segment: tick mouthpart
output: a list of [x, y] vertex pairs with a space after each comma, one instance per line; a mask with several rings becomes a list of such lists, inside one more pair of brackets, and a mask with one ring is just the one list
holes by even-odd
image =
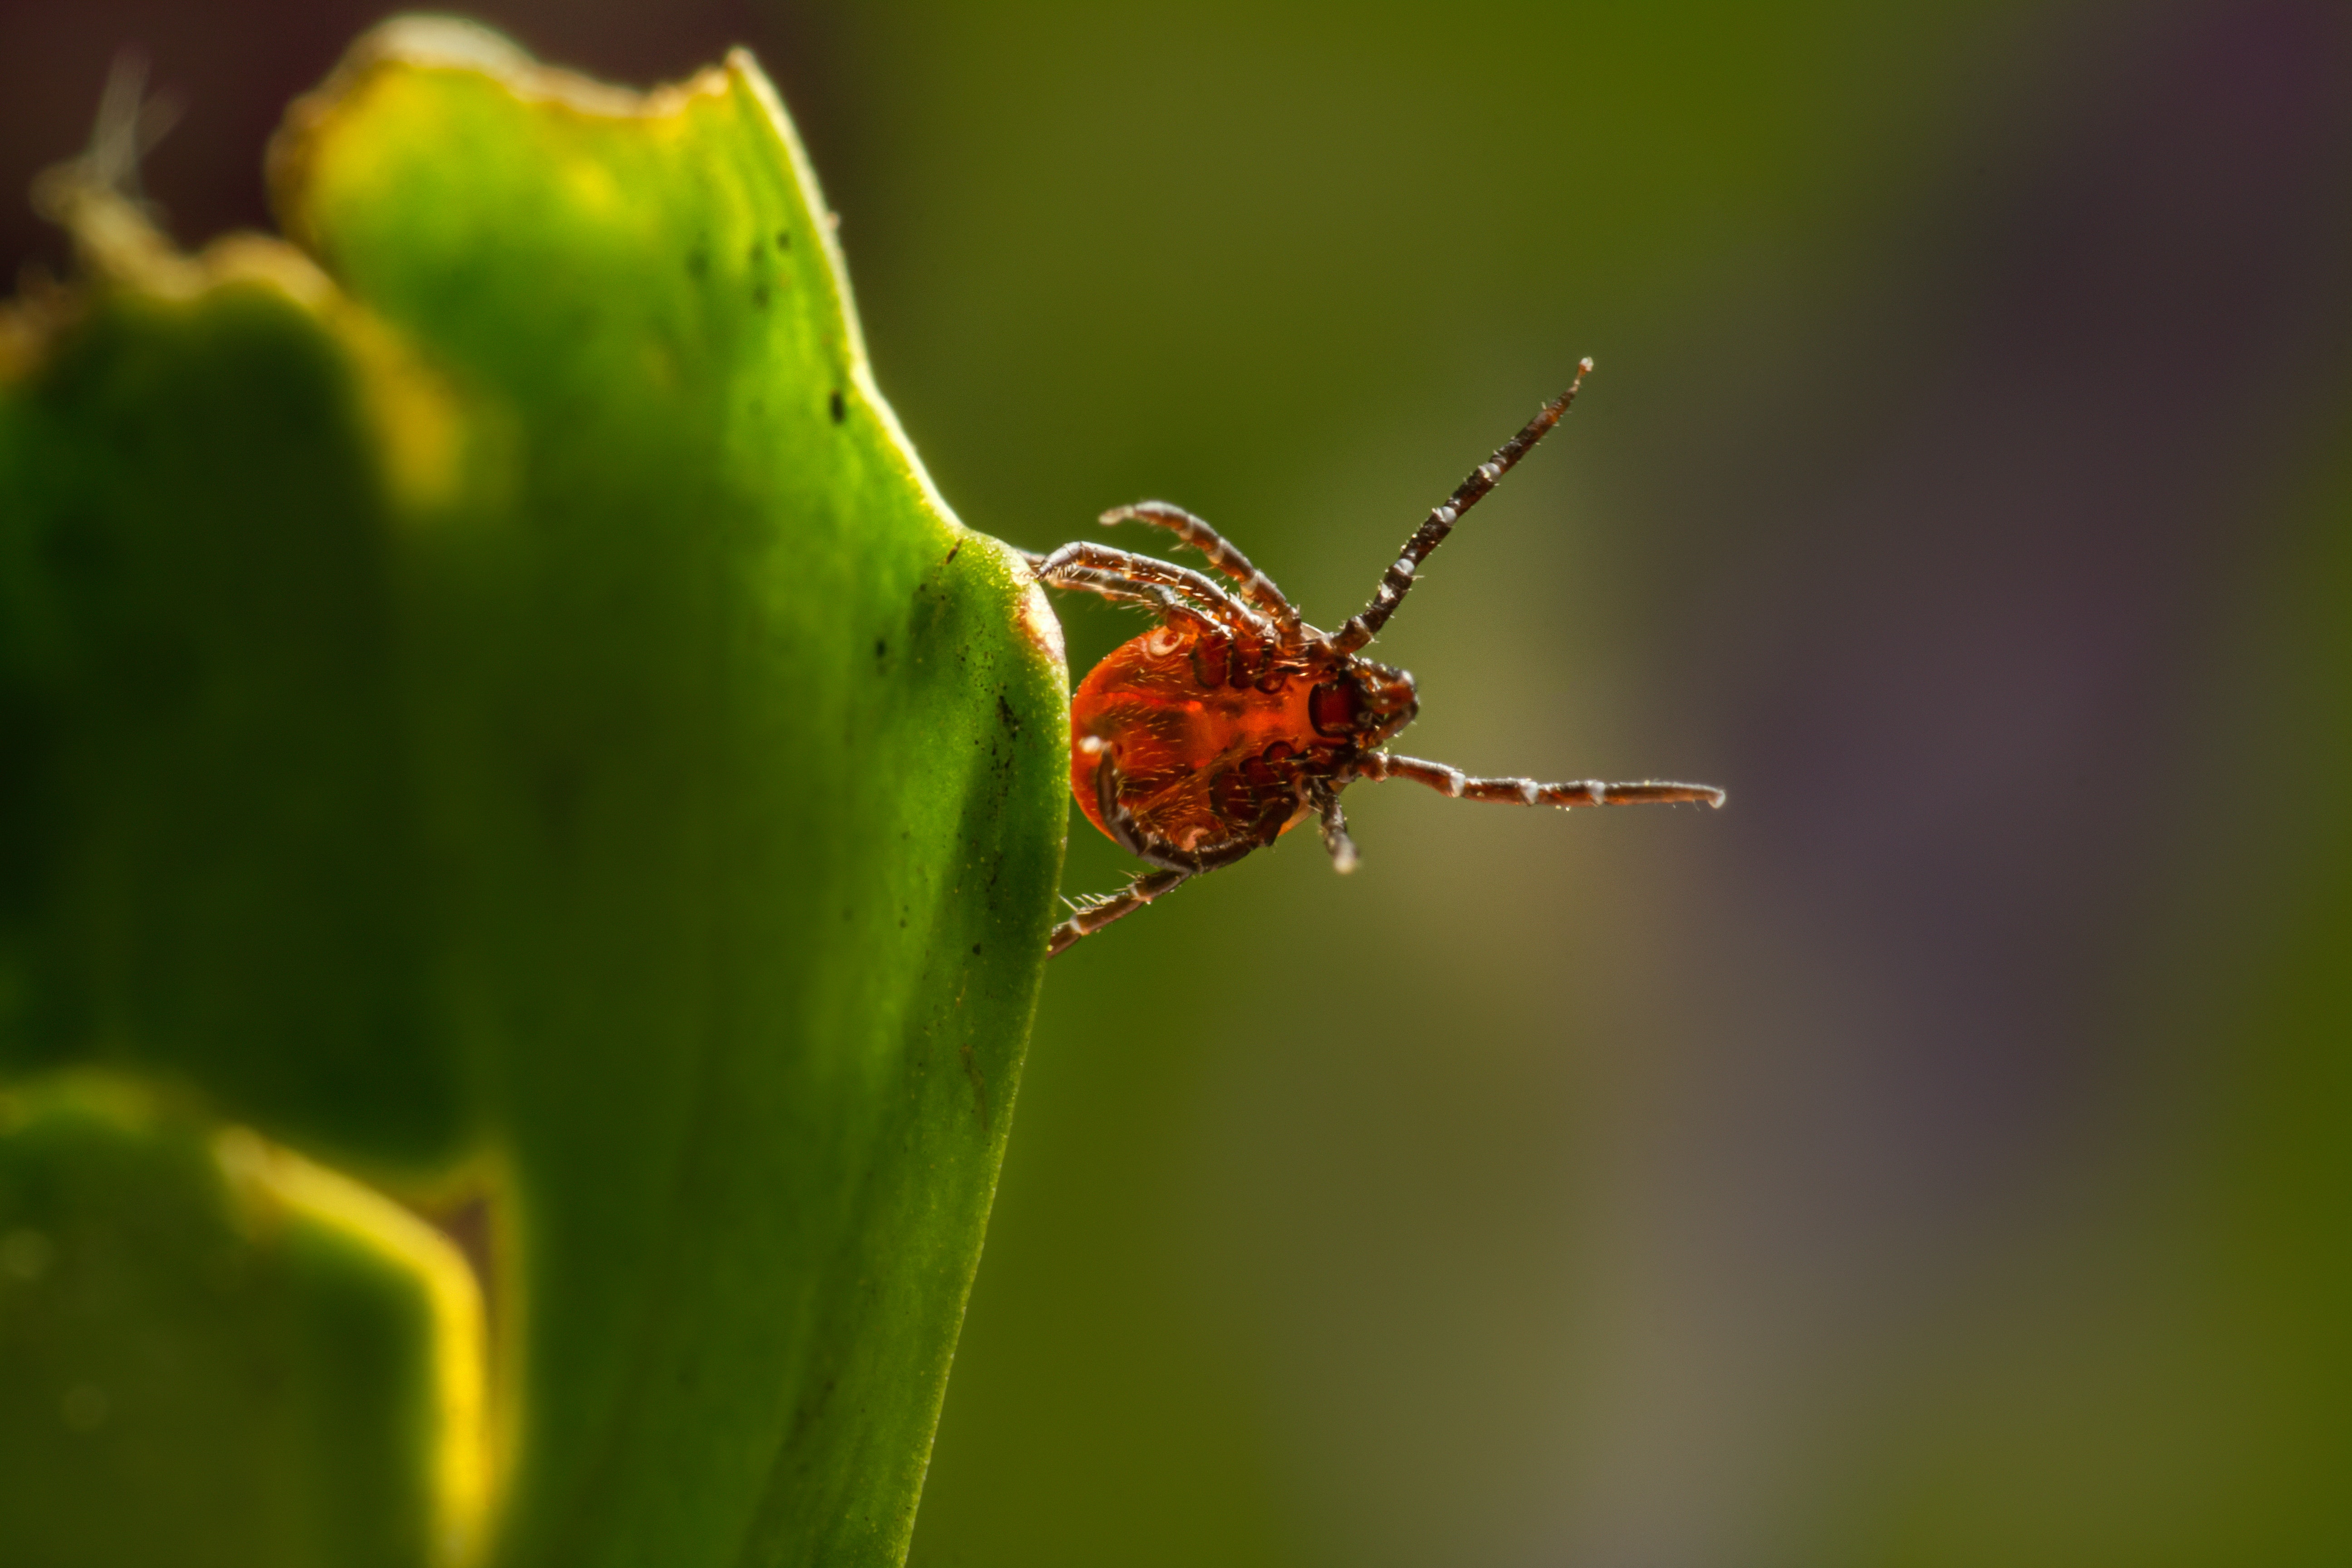
[[1363, 706], [1367, 712], [1378, 718], [1387, 718], [1417, 707], [1417, 686], [1410, 671], [1370, 665], [1367, 660], [1361, 682]]

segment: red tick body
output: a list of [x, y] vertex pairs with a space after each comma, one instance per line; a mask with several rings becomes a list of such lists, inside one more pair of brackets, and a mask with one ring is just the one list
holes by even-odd
[[1118, 778], [1115, 797], [1140, 837], [1192, 855], [1213, 854], [1236, 842], [1266, 845], [1309, 813], [1312, 783], [1335, 777], [1353, 755], [1363, 702], [1354, 682], [1332, 658], [1286, 656], [1276, 642], [1160, 627], [1123, 644], [1093, 669], [1073, 696], [1073, 794], [1091, 821], [1114, 839], [1120, 837], [1105, 816], [1098, 774], [1114, 758]]
[[1721, 805], [1724, 792], [1707, 785], [1471, 778], [1448, 766], [1395, 755], [1382, 749], [1418, 712], [1412, 676], [1360, 656], [1411, 587], [1420, 564], [1456, 522], [1569, 409], [1590, 360], [1570, 386], [1432, 511], [1386, 573], [1372, 603], [1334, 634], [1309, 626], [1276, 585], [1204, 521], [1166, 502], [1146, 502], [1104, 514], [1103, 522], [1140, 521], [1172, 530], [1234, 584], [1231, 590], [1190, 568], [1083, 542], [1030, 560], [1040, 582], [1094, 593], [1154, 612], [1162, 624], [1115, 649], [1079, 683], [1072, 705], [1072, 788], [1079, 805], [1098, 829], [1153, 868], [1119, 893], [1084, 904], [1052, 934], [1052, 954], [1189, 880], [1267, 845], [1308, 816], [1318, 816], [1336, 869], [1351, 870], [1357, 858], [1338, 795], [1355, 781], [1408, 777], [1456, 798], [1560, 806], [1685, 802]]

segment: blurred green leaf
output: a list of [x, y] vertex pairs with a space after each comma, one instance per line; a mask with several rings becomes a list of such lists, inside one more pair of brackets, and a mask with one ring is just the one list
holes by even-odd
[[464, 1556], [480, 1518], [481, 1303], [459, 1251], [437, 1232], [380, 1195], [109, 1079], [83, 1076], [0, 1097], [0, 1426], [8, 1445], [0, 1487], [9, 1562], [48, 1564], [171, 1562], [192, 1568], [290, 1562], [395, 1566]]
[[[380, 28], [289, 121], [271, 156], [281, 220], [305, 254], [252, 238], [176, 258], [103, 193], [84, 193], [73, 225], [100, 277], [71, 298], [28, 301], [0, 327], [0, 1070], [23, 1084], [60, 1070], [164, 1088], [216, 1130], [243, 1125], [353, 1189], [388, 1193], [440, 1220], [488, 1287], [493, 1555], [501, 1563], [897, 1563], [901, 1557], [1005, 1135], [1061, 857], [1064, 675], [1053, 618], [1002, 548], [955, 525], [872, 387], [823, 204], [773, 94], [748, 58], [642, 99], [542, 69], [478, 29], [413, 20]], [[229, 1451], [320, 1392], [310, 1377], [221, 1388], [177, 1430]], [[121, 1467], [47, 1500], [154, 1520], [144, 1562], [178, 1525], [126, 1492]], [[155, 1205], [208, 1201], [159, 1173], [90, 1223], [148, 1235]], [[0, 1423], [0, 1471], [61, 1442], [52, 1410]], [[250, 1484], [325, 1495], [253, 1447]], [[390, 1255], [374, 1263], [383, 1305], [417, 1289]], [[290, 1536], [240, 1561], [322, 1561]], [[158, 1256], [156, 1301], [195, 1288]]]

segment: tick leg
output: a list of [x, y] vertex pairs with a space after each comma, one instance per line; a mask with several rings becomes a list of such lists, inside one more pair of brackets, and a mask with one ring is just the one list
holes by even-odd
[[1052, 931], [1049, 941], [1047, 957], [1057, 956], [1081, 939], [1152, 902], [1195, 875], [1185, 868], [1159, 869], [1137, 877], [1120, 892], [1088, 900]]
[[1310, 796], [1319, 813], [1322, 839], [1336, 871], [1343, 875], [1352, 872], [1358, 865], [1358, 851], [1348, 831], [1346, 819], [1336, 790], [1318, 787]]
[[1164, 587], [1150, 584], [1140, 584], [1107, 573], [1072, 567], [1060, 570], [1053, 580], [1057, 586], [1091, 592], [1115, 602], [1139, 605], [1150, 609], [1164, 624], [1180, 628], [1195, 637], [1220, 636], [1227, 629]]
[[[1052, 585], [1090, 592], [1114, 601], [1156, 605], [1170, 602], [1175, 596], [1168, 590], [1154, 584], [1138, 583], [1114, 574], [1074, 565], [1061, 565], [1054, 569]], [[1015, 551], [1035, 577], [1045, 580], [1048, 556], [1024, 551]]]
[[1101, 757], [1094, 776], [1098, 816], [1115, 843], [1130, 855], [1161, 865], [1164, 869], [1192, 869], [1156, 860], [1143, 838], [1138, 822], [1120, 799], [1120, 786], [1124, 780], [1115, 752], [1098, 738], [1088, 736], [1076, 743], [1082, 752]]
[[1240, 596], [1286, 629], [1297, 629], [1302, 624], [1299, 613], [1270, 579], [1205, 521], [1170, 502], [1148, 500], [1103, 512], [1097, 521], [1107, 526], [1128, 521], [1142, 521], [1171, 530], [1186, 543], [1202, 552], [1214, 569], [1234, 581]]
[[1118, 796], [1122, 778], [1114, 752], [1090, 738], [1080, 742], [1081, 749], [1102, 757], [1094, 775], [1097, 809], [1115, 843], [1155, 868], [1137, 877], [1121, 892], [1090, 900], [1075, 909], [1072, 917], [1056, 927], [1049, 939], [1048, 957], [1056, 956], [1078, 940], [1145, 906], [1194, 877], [1237, 860], [1260, 846], [1245, 838], [1199, 855], [1180, 855], [1167, 848], [1154, 848]]
[[1148, 839], [1139, 821], [1119, 796], [1124, 778], [1118, 763], [1116, 750], [1091, 735], [1077, 742], [1077, 750], [1087, 756], [1100, 755], [1103, 759], [1094, 773], [1097, 809], [1108, 835], [1122, 849], [1155, 867], [1199, 875], [1227, 866], [1274, 841], [1276, 834], [1271, 833], [1262, 841], [1252, 837], [1234, 838], [1203, 850], [1187, 851]]
[[1448, 765], [1375, 752], [1363, 756], [1357, 764], [1358, 776], [1373, 781], [1402, 777], [1423, 784], [1451, 797], [1525, 805], [1549, 805], [1566, 808], [1617, 805], [1695, 803], [1719, 808], [1727, 797], [1723, 790], [1712, 786], [1664, 782], [1612, 783], [1587, 780], [1548, 784], [1528, 779], [1471, 777]]
[[1342, 653], [1354, 653], [1371, 642], [1412, 587], [1420, 565], [1445, 538], [1461, 515], [1485, 497], [1508, 470], [1561, 420], [1593, 363], [1589, 358], [1580, 361], [1579, 372], [1568, 390], [1540, 409], [1535, 417], [1459, 485], [1445, 502], [1436, 507], [1403, 546], [1399, 559], [1388, 568], [1371, 603], [1331, 637], [1332, 646]]
[[1210, 615], [1230, 629], [1265, 640], [1275, 634], [1266, 620], [1202, 574], [1181, 566], [1087, 542], [1075, 542], [1058, 548], [1034, 567], [1040, 581], [1057, 582], [1075, 570], [1097, 577], [1122, 580], [1130, 584], [1167, 587], [1197, 602]]

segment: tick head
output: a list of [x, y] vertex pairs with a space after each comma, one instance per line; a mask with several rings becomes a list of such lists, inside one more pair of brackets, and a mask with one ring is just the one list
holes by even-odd
[[1327, 672], [1328, 678], [1314, 689], [1309, 700], [1309, 715], [1318, 734], [1367, 750], [1378, 747], [1403, 730], [1417, 715], [1418, 702], [1413, 680], [1410, 673], [1359, 658], [1349, 658]]
[[1385, 743], [1411, 723], [1418, 711], [1417, 691], [1412, 677], [1407, 671], [1360, 658], [1356, 660], [1354, 672], [1360, 692], [1358, 744], [1369, 748]]

